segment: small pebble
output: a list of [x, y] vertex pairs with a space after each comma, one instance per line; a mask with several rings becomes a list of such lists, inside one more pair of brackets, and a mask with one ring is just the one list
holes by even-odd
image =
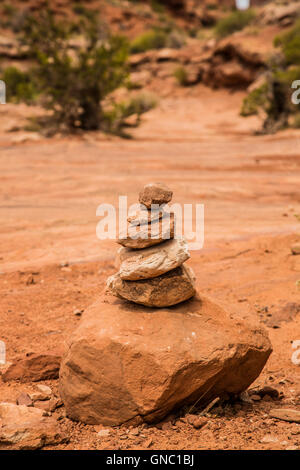
[[254, 394], [255, 395], [251, 395], [251, 399], [254, 401], [260, 401], [261, 399], [262, 398], [258, 395]]
[[17, 399], [16, 402], [18, 405], [24, 405], [30, 407], [28, 406], [33, 406], [33, 403], [31, 398], [28, 394], [23, 392], [23, 393], [20, 394]]
[[110, 430], [108, 429], [104, 429], [100, 430], [97, 434], [99, 437], [105, 437], [109, 436], [110, 432]]
[[49, 395], [49, 397], [52, 393], [52, 391], [50, 387], [46, 385], [40, 384], [38, 384], [37, 387], [38, 390], [46, 395]]

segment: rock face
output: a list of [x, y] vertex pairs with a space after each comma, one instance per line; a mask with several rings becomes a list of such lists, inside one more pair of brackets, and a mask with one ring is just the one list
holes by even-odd
[[221, 40], [206, 59], [200, 64], [202, 82], [207, 85], [214, 88], [226, 87], [238, 89], [247, 88], [250, 84], [256, 80], [259, 75], [264, 69], [264, 63], [266, 59], [264, 55], [252, 50], [245, 49], [237, 39], [230, 37]]
[[45, 417], [45, 412], [39, 409], [22, 405], [17, 405], [10, 403], [0, 403], [0, 449], [33, 450], [41, 448], [46, 445], [55, 445], [67, 440], [59, 431], [56, 422], [53, 418]]
[[22, 382], [34, 382], [43, 380], [54, 379], [58, 378], [61, 357], [59, 356], [49, 354], [36, 354], [32, 353], [25, 359], [19, 361], [10, 365], [10, 366], [2, 376], [3, 381], [6, 382], [13, 380], [18, 380]]
[[[142, 53], [131, 55], [129, 61], [131, 69], [131, 75], [136, 84], [141, 77], [140, 86], [145, 83], [145, 78], [148, 84], [154, 80], [171, 78], [176, 68], [182, 66], [186, 70], [185, 85], [194, 85], [201, 82], [212, 88], [226, 87], [232, 89], [246, 89], [259, 75], [265, 71], [270, 51], [271, 43], [262, 39], [262, 43], [258, 49], [256, 41], [243, 41], [240, 37], [244, 32], [238, 32], [219, 41], [213, 38], [204, 42], [202, 46], [198, 44], [190, 44], [179, 49], [164, 49], [147, 51]], [[213, 21], [212, 12], [215, 17], [217, 10], [213, 13], [210, 9], [209, 15], [205, 14], [205, 20], [206, 24]], [[282, 24], [292, 20], [292, 16], [282, 18]], [[300, 12], [299, 1], [298, 6], [298, 13]], [[195, 11], [202, 10], [198, 7]], [[222, 11], [220, 17], [223, 17]]]
[[291, 1], [286, 5], [274, 5], [274, 1], [270, 5], [266, 5], [262, 11], [261, 10], [260, 20], [262, 24], [274, 24], [278, 23], [283, 26], [287, 26], [293, 23], [300, 15], [300, 9], [299, 2], [295, 1]]
[[190, 257], [187, 242], [183, 239], [174, 239], [172, 240], [166, 241], [161, 245], [152, 247], [139, 251], [135, 251], [122, 247], [118, 253], [120, 265], [119, 270], [120, 278], [124, 280], [136, 280], [156, 277], [180, 266]]
[[204, 404], [223, 394], [238, 394], [247, 389], [260, 373], [271, 352], [271, 345], [265, 333], [260, 329], [247, 326], [241, 321], [232, 320], [224, 310], [205, 297], [197, 297], [177, 306], [161, 309], [151, 309], [105, 295], [84, 313], [80, 325], [71, 338], [68, 351], [62, 362], [60, 373], [60, 391], [69, 417], [89, 424], [117, 425], [145, 422], [150, 423], [160, 421], [173, 410], [182, 406], [196, 403]]
[[175, 225], [174, 218], [174, 214], [171, 212], [169, 216], [163, 218], [158, 221], [154, 221], [149, 224], [144, 224], [139, 227], [135, 225], [130, 224], [128, 227], [127, 234], [121, 234], [120, 238], [118, 239], [118, 243], [126, 247], [136, 249], [141, 249], [146, 248], [150, 246], [156, 245], [174, 237], [174, 231]]
[[151, 209], [151, 205], [154, 204], [160, 205], [168, 203], [172, 198], [173, 193], [167, 186], [161, 183], [150, 183], [143, 188], [139, 195], [139, 202], [145, 206], [149, 209]]
[[107, 282], [110, 292], [119, 297], [140, 304], [151, 307], [163, 307], [175, 305], [188, 299], [193, 296], [196, 292], [194, 284], [194, 276], [192, 270], [187, 267], [181, 266], [160, 276], [150, 279], [135, 281], [122, 280], [119, 273], [110, 277]]

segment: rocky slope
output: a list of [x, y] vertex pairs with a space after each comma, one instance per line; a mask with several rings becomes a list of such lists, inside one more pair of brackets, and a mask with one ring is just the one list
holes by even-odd
[[[287, 4], [277, 4], [277, 2], [255, 2], [257, 15], [253, 25], [233, 34], [222, 40], [217, 40], [213, 32], [213, 27], [218, 20], [227, 14], [224, 10], [224, 5], [229, 8], [233, 2], [229, 1], [215, 3], [211, 1], [203, 2], [177, 0], [162, 3], [162, 11], [154, 9], [146, 2], [135, 2], [121, 1], [115, 4], [101, 0], [91, 0], [84, 7], [95, 11], [110, 26], [113, 31], [127, 36], [131, 39], [150, 29], [157, 28], [179, 28], [185, 36], [185, 44], [178, 48], [166, 48], [158, 50], [151, 50], [130, 56], [131, 80], [136, 87], [153, 90], [159, 94], [164, 94], [164, 83], [170, 84], [172, 88], [180, 86], [176, 77], [176, 71], [181, 70], [184, 75], [183, 85], [192, 86], [200, 82], [213, 88], [227, 87], [234, 89], [246, 89], [264, 69], [267, 61], [274, 51], [273, 39], [282, 29], [291, 25], [300, 14], [300, 2], [294, 1]], [[0, 26], [0, 56], [2, 68], [11, 64], [15, 64], [22, 69], [26, 68], [26, 63], [16, 40], [18, 30], [27, 14], [40, 8], [43, 3], [33, 0], [26, 3], [26, 9], [23, 2], [16, 2], [9, 16], [7, 12]], [[74, 19], [81, 11], [77, 4], [67, 0], [50, 3], [52, 7], [60, 18]], [[199, 38], [191, 37], [191, 31], [201, 33]], [[211, 15], [211, 20], [205, 19], [206, 15]]]

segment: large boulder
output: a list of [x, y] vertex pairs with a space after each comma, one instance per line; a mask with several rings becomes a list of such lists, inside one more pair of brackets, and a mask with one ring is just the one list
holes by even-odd
[[87, 310], [71, 339], [60, 369], [60, 392], [69, 418], [91, 424], [117, 425], [144, 422], [150, 423], [160, 421], [173, 410], [188, 404], [204, 404], [213, 399], [225, 395], [238, 394], [248, 388], [261, 372], [271, 352], [271, 344], [265, 332], [258, 328], [245, 325], [243, 321], [234, 320], [221, 308], [203, 295], [171, 308], [152, 309], [127, 302], [108, 295], [104, 295]]
[[203, 83], [214, 88], [226, 87], [233, 88], [247, 88], [258, 76], [261, 71], [265, 69], [265, 64], [266, 58], [264, 54], [253, 49], [253, 46], [249, 45], [246, 48], [240, 43], [239, 36], [235, 37], [224, 38], [200, 64], [201, 74]]
[[256, 71], [253, 75], [253, 70], [245, 67], [238, 62], [233, 61], [225, 63], [219, 65], [214, 68], [214, 76], [217, 87], [231, 87], [244, 88], [253, 82], [256, 76]]

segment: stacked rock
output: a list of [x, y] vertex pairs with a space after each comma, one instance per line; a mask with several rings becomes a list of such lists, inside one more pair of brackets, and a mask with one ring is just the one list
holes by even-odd
[[[171, 200], [172, 194], [164, 185], [147, 185], [140, 195], [140, 201], [145, 207], [129, 219], [128, 233], [117, 240], [123, 245], [119, 253], [119, 272], [107, 280], [111, 292], [116, 296], [133, 302], [125, 302], [105, 293], [85, 311], [80, 324], [68, 342], [68, 346], [60, 368], [60, 393], [69, 418], [88, 424], [100, 424], [106, 426], [137, 426], [144, 422], [151, 424], [160, 421], [175, 410], [200, 404], [204, 406], [216, 399], [237, 395], [246, 390], [257, 377], [266, 363], [272, 349], [266, 334], [256, 326], [248, 326], [225, 311], [211, 300], [202, 295], [181, 304], [195, 293], [193, 277], [184, 264], [189, 257], [186, 242], [174, 236], [174, 216], [166, 215], [168, 206], [162, 206], [162, 214], [150, 210], [152, 202], [163, 205]], [[135, 236], [135, 228], [148, 235], [151, 220], [157, 239], [146, 239]], [[169, 232], [169, 239], [164, 240], [162, 234]]]
[[118, 253], [117, 263], [119, 267], [119, 272], [109, 278], [107, 282], [108, 290], [115, 296], [140, 304], [151, 307], [165, 307], [174, 305], [189, 299], [196, 293], [194, 275], [191, 269], [182, 264], [190, 257], [187, 244], [184, 238], [174, 238], [175, 232], [175, 216], [173, 212], [167, 211], [165, 205], [172, 200], [172, 191], [162, 183], [147, 184], [139, 195], [140, 208], [135, 214], [128, 217], [128, 225], [126, 233], [121, 234], [117, 242], [122, 245]]

